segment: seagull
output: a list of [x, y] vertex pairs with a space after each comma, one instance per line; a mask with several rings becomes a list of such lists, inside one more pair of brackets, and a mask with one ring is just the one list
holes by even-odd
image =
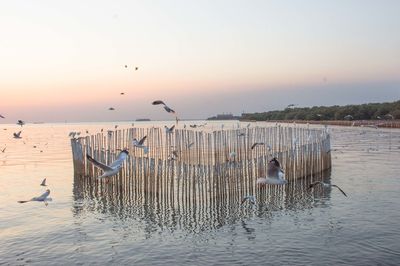
[[21, 120], [18, 120], [17, 123], [17, 125], [20, 125], [21, 127], [26, 124], [25, 123], [25, 122]]
[[115, 110], [115, 108], [111, 107], [107, 110], [110, 110], [111, 111]]
[[145, 139], [146, 141], [147, 136], [144, 136], [139, 142], [135, 137], [132, 142], [134, 147], [141, 148], [143, 149], [145, 154], [147, 154], [149, 149], [147, 145], [146, 147], [144, 144]]
[[324, 188], [328, 188], [335, 187], [339, 189], [343, 195], [347, 197], [346, 193], [339, 187], [337, 185], [325, 183], [321, 181], [317, 181], [315, 182], [311, 184], [310, 183], [309, 189], [310, 189], [319, 184], [323, 186]]
[[347, 115], [343, 118], [347, 120], [352, 120], [353, 118], [353, 116], [351, 115]]
[[44, 202], [46, 206], [48, 205], [47, 201], [51, 201], [53, 199], [49, 198], [48, 197], [50, 193], [50, 191], [51, 190], [47, 189], [46, 192], [41, 195], [42, 196], [31, 198], [33, 199], [22, 201], [18, 201], [18, 203], [24, 203], [32, 201], [35, 201]]
[[257, 180], [257, 184], [271, 184], [280, 185], [287, 184], [287, 180], [284, 179], [284, 173], [280, 166], [280, 164], [278, 160], [274, 157], [268, 164], [267, 167], [267, 177], [258, 178]]
[[166, 105], [163, 101], [159, 100], [155, 100], [157, 101], [153, 101], [152, 104], [155, 105], [164, 105], [164, 109], [169, 113], [175, 113], [175, 111]]
[[44, 178], [40, 185], [41, 186], [47, 186], [46, 183], [46, 178]]
[[0, 118], [6, 119], [5, 118], [4, 116], [0, 114]]
[[191, 125], [188, 125], [192, 128], [197, 128], [197, 125], [195, 124]]
[[103, 170], [103, 174], [97, 178], [99, 178], [99, 179], [113, 176], [114, 175], [118, 174], [118, 173], [122, 167], [122, 165], [124, 161], [127, 157], [129, 153], [126, 149], [123, 149], [117, 157], [115, 161], [110, 165], [109, 166], [97, 161], [89, 155], [88, 154], [86, 155], [87, 159], [97, 167]]
[[125, 64], [125, 68], [128, 68], [127, 64], [126, 66]]
[[251, 195], [248, 195], [244, 197], [243, 198], [241, 202], [241, 204], [243, 204], [247, 201], [245, 200], [250, 200], [248, 201], [252, 204], [255, 204], [256, 203], [256, 199], [255, 196]]
[[135, 67], [135, 71], [136, 71], [140, 68], [137, 67]]
[[245, 136], [245, 133], [241, 132], [243, 133], [239, 133], [238, 136], [239, 137]]
[[69, 135], [69, 137], [74, 138], [75, 138], [75, 134], [76, 136], [77, 132], [70, 132]]
[[229, 153], [227, 160], [227, 162], [234, 162], [237, 154], [235, 154], [237, 153], [233, 151]]
[[3, 153], [4, 153], [7, 147], [6, 146], [0, 151]]
[[173, 131], [175, 127], [175, 125], [171, 126], [169, 129], [166, 125], [165, 127], [164, 125], [166, 133], [168, 134], [169, 133], [173, 133]]
[[257, 142], [255, 143], [251, 146], [252, 151], [256, 146], [260, 145], [264, 145], [265, 144], [261, 142]]
[[118, 127], [118, 125], [115, 125], [114, 128], [117, 129]]
[[190, 149], [194, 144], [194, 142], [190, 142], [192, 143], [187, 143], [186, 146], [187, 149]]
[[123, 92], [121, 92], [120, 95], [125, 95], [125, 93]]
[[13, 133], [13, 137], [16, 139], [20, 139], [23, 137], [20, 136], [22, 131], [17, 132], [19, 133]]

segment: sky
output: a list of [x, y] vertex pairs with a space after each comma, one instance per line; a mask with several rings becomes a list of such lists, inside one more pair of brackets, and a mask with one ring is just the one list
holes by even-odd
[[221, 113], [260, 112], [285, 108], [289, 103], [302, 106], [355, 104], [373, 102], [395, 101], [400, 99], [400, 1], [338, 0], [281, 1], [208, 0], [200, 1], [177, 0], [151, 1], [62, 1], [44, 0], [40, 1], [16, 0], [0, 2], [0, 113], [7, 118], [0, 122], [13, 123], [18, 119], [34, 122], [60, 122], [130, 120], [147, 117], [153, 120], [174, 119], [160, 107], [151, 105], [152, 100], [164, 100], [183, 119], [202, 119]]

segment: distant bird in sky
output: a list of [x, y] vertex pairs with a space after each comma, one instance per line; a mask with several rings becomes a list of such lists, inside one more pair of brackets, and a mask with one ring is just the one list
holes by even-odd
[[255, 196], [251, 195], [248, 195], [244, 197], [243, 198], [241, 202], [241, 204], [244, 204], [247, 200], [252, 204], [254, 205], [256, 203], [256, 199]]
[[41, 186], [47, 186], [46, 183], [46, 178], [44, 178], [40, 185]]
[[257, 184], [263, 185], [264, 184], [269, 184], [280, 185], [287, 184], [287, 180], [284, 179], [284, 173], [280, 166], [280, 164], [278, 160], [275, 157], [271, 160], [270, 160], [267, 166], [267, 177], [262, 177], [257, 179]]
[[261, 142], [257, 142], [255, 143], [251, 146], [252, 151], [256, 146], [260, 145], [264, 145], [265, 144]]
[[141, 148], [143, 149], [145, 154], [147, 154], [149, 150], [148, 146], [144, 145], [144, 141], [146, 140], [147, 136], [144, 136], [143, 138], [138, 141], [135, 137], [132, 142], [133, 146], [137, 148]]
[[35, 197], [29, 200], [19, 201], [17, 202], [20, 203], [26, 203], [32, 201], [44, 202], [47, 207], [48, 203], [46, 202], [53, 200], [47, 196], [51, 195], [50, 194], [50, 190], [48, 188], [45, 193], [44, 193], [38, 197]]
[[135, 67], [135, 71], [137, 71], [139, 68], [140, 67]]
[[114, 107], [110, 107], [108, 110], [112, 111], [116, 109]]
[[6, 119], [5, 118], [4, 116], [0, 114], [0, 118]]
[[6, 146], [1, 150], [2, 154], [3, 152], [4, 154], [7, 147]]
[[175, 125], [171, 126], [170, 128], [166, 126], [164, 126], [165, 128], [166, 133], [173, 133], [173, 131], [175, 127]]
[[153, 101], [152, 104], [155, 105], [164, 105], [164, 109], [169, 113], [171, 113], [175, 114], [175, 111], [166, 105], [163, 101], [159, 100], [155, 100], [157, 101]]
[[125, 64], [125, 68], [128, 68], [127, 64], [126, 66]]
[[21, 138], [21, 133], [22, 131], [17, 132], [19, 133], [13, 133], [13, 137], [17, 139], [21, 139], [22, 137]]
[[17, 123], [17, 125], [20, 125], [21, 127], [26, 124], [25, 123], [25, 122], [21, 120], [18, 120]]
[[118, 173], [122, 167], [122, 165], [129, 153], [126, 149], [123, 149], [119, 154], [114, 162], [110, 165], [109, 166], [102, 163], [96, 160], [89, 155], [87, 153], [87, 159], [97, 167], [102, 170], [103, 170], [103, 174], [97, 178], [99, 178], [99, 179], [113, 176], [117, 174], [119, 174]]
[[123, 92], [121, 92], [120, 95], [125, 95], [125, 93]]
[[309, 189], [311, 189], [317, 185], [322, 185], [324, 189], [325, 188], [329, 188], [334, 187], [338, 188], [343, 195], [347, 197], [346, 193], [339, 187], [337, 185], [325, 183], [321, 181], [317, 181], [315, 182], [311, 184], [310, 183]]

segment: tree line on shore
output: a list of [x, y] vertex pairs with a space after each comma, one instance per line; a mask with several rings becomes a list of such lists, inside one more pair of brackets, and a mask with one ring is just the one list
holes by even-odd
[[317, 121], [328, 120], [381, 120], [400, 119], [400, 100], [394, 102], [376, 103], [372, 103], [356, 105], [337, 106], [339, 105], [330, 106], [297, 107], [290, 105], [283, 110], [278, 110], [259, 113], [243, 113], [240, 118], [242, 120], [255, 120], [259, 121], [272, 120], [313, 120]]

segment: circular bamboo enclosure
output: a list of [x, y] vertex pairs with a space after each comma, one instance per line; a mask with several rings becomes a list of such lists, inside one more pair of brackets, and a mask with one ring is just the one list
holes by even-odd
[[[316, 129], [297, 127], [283, 127], [278, 125], [271, 127], [260, 127], [213, 131], [186, 129], [176, 129], [171, 133], [167, 133], [164, 128], [134, 128], [115, 130], [83, 137], [71, 139], [75, 177], [95, 185], [105, 185], [105, 181], [97, 178], [102, 172], [86, 160], [86, 154], [107, 165], [111, 163], [122, 149], [129, 149], [129, 155], [118, 175], [109, 178], [106, 185], [118, 187], [129, 192], [138, 194], [147, 193], [166, 199], [192, 200], [202, 202], [230, 197], [239, 198], [245, 195], [253, 195], [257, 189], [256, 180], [266, 175], [266, 166], [269, 160], [276, 156], [285, 172], [285, 179], [289, 182], [300, 178], [316, 176], [331, 167], [330, 136], [326, 129]], [[132, 143], [133, 138], [140, 139], [147, 136], [144, 143], [149, 149], [148, 154], [141, 148], [134, 147]], [[259, 144], [252, 148], [254, 142]]]

